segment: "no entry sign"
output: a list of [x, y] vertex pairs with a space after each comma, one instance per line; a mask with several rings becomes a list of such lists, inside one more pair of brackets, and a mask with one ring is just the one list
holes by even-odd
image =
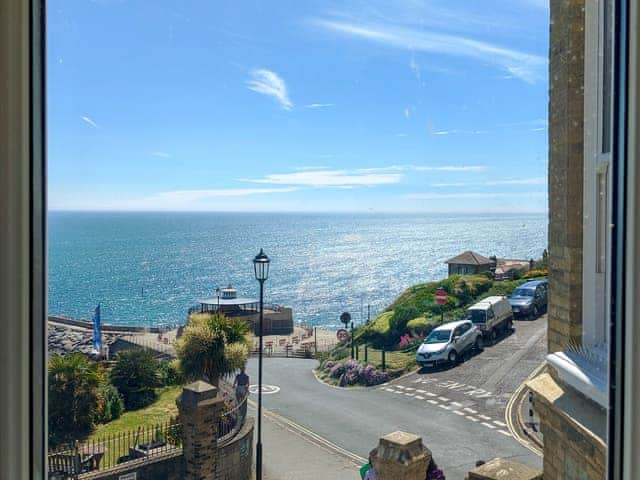
[[443, 305], [447, 303], [447, 294], [445, 290], [441, 288], [435, 291], [435, 300], [439, 305]]

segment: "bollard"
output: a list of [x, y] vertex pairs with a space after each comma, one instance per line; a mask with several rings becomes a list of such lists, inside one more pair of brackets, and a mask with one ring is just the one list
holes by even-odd
[[386, 353], [384, 349], [383, 349], [381, 353], [381, 357], [382, 369], [383, 371], [386, 370]]
[[364, 349], [364, 360], [365, 364], [368, 363], [368, 346], [365, 342]]
[[355, 359], [358, 360], [359, 360], [359, 346], [356, 342], [355, 349]]

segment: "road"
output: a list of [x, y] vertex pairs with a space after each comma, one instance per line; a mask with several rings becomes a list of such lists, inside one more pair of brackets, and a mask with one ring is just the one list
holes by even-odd
[[[381, 436], [399, 429], [421, 435], [425, 444], [432, 452], [435, 460], [451, 479], [462, 479], [478, 460], [487, 460], [497, 457], [509, 458], [540, 468], [543, 460], [512, 438], [505, 422], [505, 407], [512, 393], [543, 360], [546, 352], [546, 316], [536, 321], [515, 321], [515, 332], [452, 368], [448, 367], [426, 372], [418, 371], [379, 387], [343, 389], [326, 385], [316, 379], [312, 371], [318, 363], [314, 360], [275, 358], [265, 358], [263, 384], [275, 387], [267, 390], [275, 392], [263, 395], [264, 408], [308, 429], [344, 449], [365, 458]], [[257, 383], [257, 359], [251, 358], [248, 370], [252, 383]], [[269, 458], [269, 444], [264, 444], [265, 464]]]

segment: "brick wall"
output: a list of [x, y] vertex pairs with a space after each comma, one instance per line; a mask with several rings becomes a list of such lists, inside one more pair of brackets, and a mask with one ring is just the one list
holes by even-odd
[[550, 295], [548, 329], [548, 346], [550, 352], [563, 350], [570, 341], [580, 345], [582, 332], [582, 266], [583, 192], [584, 52], [585, 41], [584, 32], [584, 0], [559, 0], [551, 2], [550, 55], [549, 148], [549, 264], [550, 268], [549, 283]]
[[243, 427], [231, 440], [224, 442], [219, 442], [218, 447], [218, 459], [215, 480], [250, 480], [252, 476], [253, 442], [254, 422], [254, 418], [247, 418]]
[[185, 470], [185, 463], [182, 451], [178, 451], [165, 454], [161, 454], [154, 458], [127, 462], [108, 470], [80, 475], [79, 480], [119, 480], [121, 476], [136, 472], [136, 480], [184, 480]]

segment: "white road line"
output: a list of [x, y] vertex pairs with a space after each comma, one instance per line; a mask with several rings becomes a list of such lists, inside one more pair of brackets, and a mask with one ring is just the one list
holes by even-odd
[[438, 399], [444, 402], [448, 402], [451, 400], [445, 397], [438, 397]]
[[460, 416], [464, 416], [465, 415], [464, 412], [458, 411], [460, 410], [456, 410], [454, 411], [453, 412], [453, 413]]
[[420, 400], [424, 400], [424, 397], [419, 395], [415, 395], [415, 398]]
[[400, 389], [404, 389], [405, 387], [401, 385], [396, 385], [396, 388]]
[[425, 392], [426, 395], [430, 397], [434, 397], [438, 395], [435, 394], [430, 392]]
[[479, 414], [481, 415], [478, 415], [481, 419], [486, 420], [491, 420], [491, 417], [485, 415]]
[[440, 404], [439, 407], [449, 411], [453, 409], [453, 407], [447, 406], [443, 404]]
[[466, 410], [465, 411], [473, 414], [477, 414], [477, 411], [473, 409], [469, 408], [465, 408], [462, 410]]
[[476, 418], [469, 415], [468, 415], [464, 418], [466, 418], [474, 422], [478, 422], [479, 420]]
[[410, 391], [415, 390], [415, 388], [411, 387], [405, 387], [405, 390]]
[[493, 425], [486, 422], [484, 422], [480, 423], [484, 426], [488, 428], [493, 429], [497, 428], [497, 427]]
[[408, 396], [412, 397], [416, 394], [406, 392], [405, 391], [405, 395]]
[[455, 402], [451, 402], [451, 405], [458, 407], [462, 407], [462, 404], [459, 403], [454, 401]]
[[394, 391], [393, 393], [399, 394], [403, 394], [405, 392], [399, 391]]
[[385, 388], [383, 389], [389, 392], [392, 392], [392, 394], [395, 390], [392, 388]]
[[498, 432], [506, 436], [512, 437], [510, 436], [512, 436], [509, 432], [502, 430], [498, 430]]
[[426, 401], [432, 404], [436, 405], [440, 404], [437, 401], [433, 400], [428, 400]]
[[500, 421], [494, 420], [493, 423], [501, 427], [506, 427], [508, 426], [504, 423]]
[[421, 389], [416, 389], [417, 392], [421, 393], [425, 393], [425, 391]]

